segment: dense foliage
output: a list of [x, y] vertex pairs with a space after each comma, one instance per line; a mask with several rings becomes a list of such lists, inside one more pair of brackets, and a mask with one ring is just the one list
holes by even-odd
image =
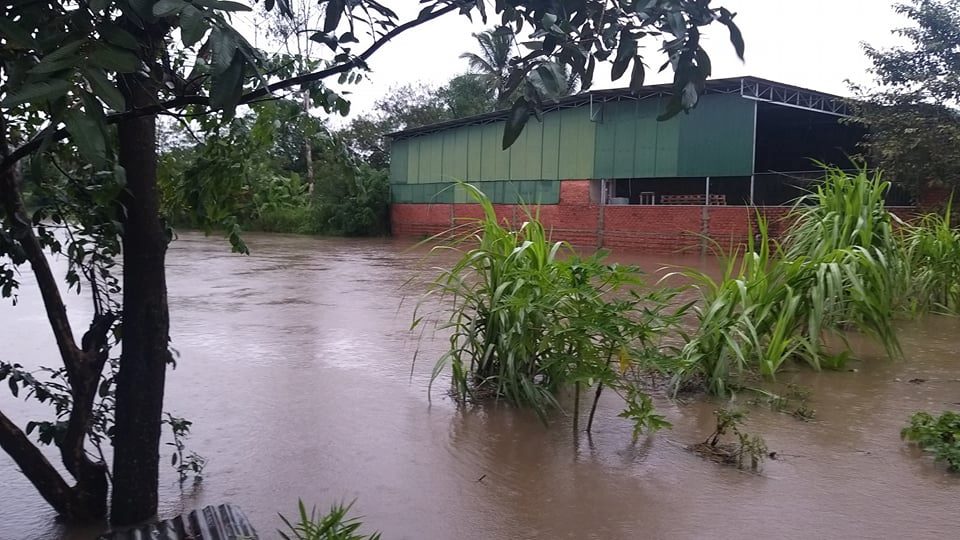
[[960, 472], [960, 414], [948, 410], [937, 418], [926, 412], [918, 412], [911, 417], [909, 425], [902, 430], [901, 437], [915, 443], [923, 450], [933, 454], [936, 461], [945, 461], [950, 471]]
[[654, 412], [649, 398], [636, 383], [639, 373], [658, 367], [667, 353], [663, 337], [673, 332], [685, 308], [669, 308], [674, 291], [664, 290], [642, 294], [637, 289], [642, 283], [637, 268], [605, 263], [603, 252], [582, 259], [564, 242], [553, 242], [535, 214], [529, 213], [517, 229], [512, 230], [499, 221], [488, 198], [473, 186], [463, 186], [484, 209], [483, 218], [464, 224], [453, 242], [433, 248], [438, 252], [454, 251], [459, 260], [428, 284], [428, 291], [415, 310], [415, 327], [428, 315], [434, 297], [451, 304], [448, 312], [441, 308], [441, 329], [450, 331], [450, 349], [435, 363], [434, 379], [449, 365], [454, 392], [461, 400], [491, 397], [531, 407], [545, 420], [549, 410], [558, 407], [557, 392], [572, 385], [580, 388], [597, 386], [596, 400], [604, 387], [614, 390], [627, 401], [623, 416], [635, 422], [635, 435], [645, 430], [654, 431], [668, 424]]
[[378, 532], [368, 535], [360, 533], [361, 518], [349, 517], [353, 503], [345, 504], [334, 504], [326, 514], [319, 514], [314, 506], [309, 512], [301, 499], [298, 503], [298, 521], [291, 521], [281, 514], [280, 518], [287, 530], [276, 531], [283, 540], [380, 540], [381, 536]]
[[957, 45], [960, 41], [960, 3], [956, 0], [911, 0], [895, 6], [896, 12], [910, 19], [911, 25], [893, 32], [906, 40], [907, 45], [886, 50], [865, 46], [866, 55], [873, 64], [871, 72], [875, 75], [876, 88], [855, 88], [859, 98], [854, 104], [857, 112], [855, 121], [869, 130], [864, 144], [869, 163], [884, 170], [892, 180], [916, 191], [931, 184], [953, 187], [960, 183], [960, 111], [957, 106], [960, 95], [960, 80], [955, 76], [960, 70], [960, 57], [957, 53]]
[[728, 255], [723, 275], [718, 281], [703, 272], [688, 271], [704, 298], [697, 308], [699, 328], [683, 349], [676, 381], [702, 376], [713, 393], [723, 394], [743, 376], [758, 373], [772, 378], [788, 360], [800, 360], [815, 368], [840, 366], [849, 354], [831, 352], [823, 343], [828, 334], [842, 341], [842, 333], [853, 328], [879, 339], [891, 355], [899, 355], [899, 346], [893, 326], [893, 314], [903, 296], [904, 271], [890, 213], [883, 207], [883, 196], [890, 185], [862, 171], [852, 176], [832, 169], [815, 192], [799, 200], [788, 219], [795, 220], [780, 244], [769, 237], [766, 221], [758, 217], [758, 239], [751, 239], [745, 250]]

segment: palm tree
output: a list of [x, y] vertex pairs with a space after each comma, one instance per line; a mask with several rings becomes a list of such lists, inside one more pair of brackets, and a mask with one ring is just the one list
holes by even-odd
[[484, 82], [495, 94], [498, 105], [504, 105], [508, 100], [505, 89], [509, 73], [509, 61], [512, 55], [511, 49], [515, 37], [509, 28], [500, 26], [493, 29], [473, 34], [480, 47], [480, 54], [469, 52], [461, 54], [460, 57], [467, 60], [471, 70], [480, 75]]
[[[469, 52], [461, 54], [460, 57], [466, 59], [471, 70], [479, 76], [484, 84], [495, 95], [497, 107], [506, 107], [515, 93], [507, 93], [506, 85], [509, 77], [510, 62], [514, 40], [514, 33], [507, 27], [499, 26], [473, 35], [480, 47], [480, 54]], [[555, 100], [578, 93], [580, 88], [579, 75], [571, 73], [568, 67], [557, 64], [550, 64], [558, 82], [558, 90], [542, 96], [545, 98]], [[528, 77], [528, 82], [538, 84], [535, 80], [540, 76], [534, 71]], [[542, 82], [538, 87], [543, 88]]]

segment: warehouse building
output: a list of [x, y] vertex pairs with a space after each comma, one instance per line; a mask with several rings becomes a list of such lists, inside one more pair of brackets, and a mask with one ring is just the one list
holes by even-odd
[[[840, 97], [752, 77], [710, 80], [696, 109], [666, 121], [658, 121], [671, 89], [669, 85], [648, 86], [636, 94], [627, 90], [597, 90], [569, 97], [547, 108], [540, 122], [532, 117], [515, 143], [507, 151], [500, 148], [506, 112], [498, 112], [392, 133], [391, 160], [392, 224], [394, 235], [419, 236], [443, 232], [463, 218], [477, 217], [479, 210], [454, 183], [461, 180], [475, 184], [491, 198], [503, 219], [522, 220], [521, 203], [540, 205], [540, 215], [556, 236], [584, 246], [641, 248], [660, 250], [701, 247], [707, 237], [724, 244], [745, 239], [757, 211], [772, 217], [782, 216], [787, 207], [819, 173], [816, 162], [846, 166], [863, 132], [841, 120], [848, 115], [848, 104]], [[887, 204], [901, 205], [910, 203], [905, 194], [893, 193]]]

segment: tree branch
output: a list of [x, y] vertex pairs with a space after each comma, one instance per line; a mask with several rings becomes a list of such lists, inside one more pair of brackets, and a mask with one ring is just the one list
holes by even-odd
[[69, 516], [71, 511], [69, 501], [73, 496], [73, 491], [43, 454], [28, 438], [21, 429], [0, 412], [0, 448], [10, 455], [26, 476], [37, 489], [43, 498], [61, 515]]
[[[43, 249], [35, 233], [23, 201], [17, 169], [11, 165], [0, 170], [0, 204], [5, 212], [15, 237], [22, 247], [31, 266], [41, 293], [48, 319], [54, 334], [59, 351], [69, 376], [75, 377], [84, 356], [75, 341], [63, 300]], [[0, 114], [0, 157], [8, 158], [8, 146], [6, 140], [6, 118]]]
[[[364, 65], [367, 59], [388, 42], [402, 33], [451, 12], [461, 8], [458, 3], [452, 3], [435, 11], [423, 14], [417, 18], [395, 27], [383, 35], [361, 54], [346, 62], [318, 71], [284, 80], [252, 91], [240, 97], [238, 105], [247, 104], [266, 96], [275, 91], [319, 81]], [[200, 105], [209, 106], [208, 96], [188, 95], [175, 98], [158, 104], [106, 116], [106, 123], [113, 124], [126, 120], [144, 116], [156, 115], [166, 110], [191, 105]], [[7, 155], [0, 162], [0, 173], [11, 168], [19, 161], [37, 150], [45, 141], [54, 142], [66, 138], [67, 132], [65, 128], [55, 129], [50, 125], [29, 141]]]

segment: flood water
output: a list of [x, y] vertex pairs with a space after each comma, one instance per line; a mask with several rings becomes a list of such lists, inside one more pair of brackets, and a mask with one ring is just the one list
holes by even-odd
[[[172, 467], [162, 466], [161, 516], [167, 517], [193, 507], [232, 501], [246, 511], [263, 538], [277, 537], [278, 513], [294, 514], [298, 498], [324, 508], [337, 501], [356, 500], [354, 511], [365, 517], [367, 531], [380, 530], [386, 539], [651, 538], [956, 538], [960, 533], [960, 479], [900, 441], [899, 431], [914, 410], [960, 409], [960, 320], [934, 317], [901, 326], [906, 360], [891, 362], [867, 344], [850, 371], [816, 373], [800, 370], [781, 377], [812, 389], [816, 420], [806, 423], [770, 410], [752, 409], [744, 429], [761, 435], [781, 459], [766, 462], [761, 474], [743, 473], [691, 455], [682, 446], [705, 439], [712, 429], [716, 401], [656, 402], [675, 427], [631, 444], [630, 423], [617, 417], [619, 402], [609, 395], [601, 402], [592, 437], [573, 438], [570, 419], [559, 418], [547, 429], [531, 414], [497, 406], [460, 411], [443, 393], [443, 383], [428, 401], [427, 385], [433, 363], [445, 344], [441, 337], [423, 344], [416, 366], [410, 364], [418, 343], [408, 324], [416, 290], [402, 288], [423, 257], [399, 241], [322, 239], [279, 235], [249, 235], [250, 257], [232, 255], [223, 239], [185, 233], [171, 247], [168, 272], [173, 344], [180, 354], [177, 370], [169, 373], [165, 409], [195, 422], [189, 447], [209, 459], [202, 483], [179, 490]], [[0, 539], [94, 537], [96, 530], [64, 528], [7, 456], [0, 455]], [[58, 362], [31, 278], [25, 274], [19, 307], [0, 306], [0, 357], [28, 365]], [[22, 426], [38, 408], [0, 392], [0, 408]], [[78, 332], [89, 311], [84, 298], [70, 295], [70, 312]], [[620, 256], [652, 270], [677, 259]]]

